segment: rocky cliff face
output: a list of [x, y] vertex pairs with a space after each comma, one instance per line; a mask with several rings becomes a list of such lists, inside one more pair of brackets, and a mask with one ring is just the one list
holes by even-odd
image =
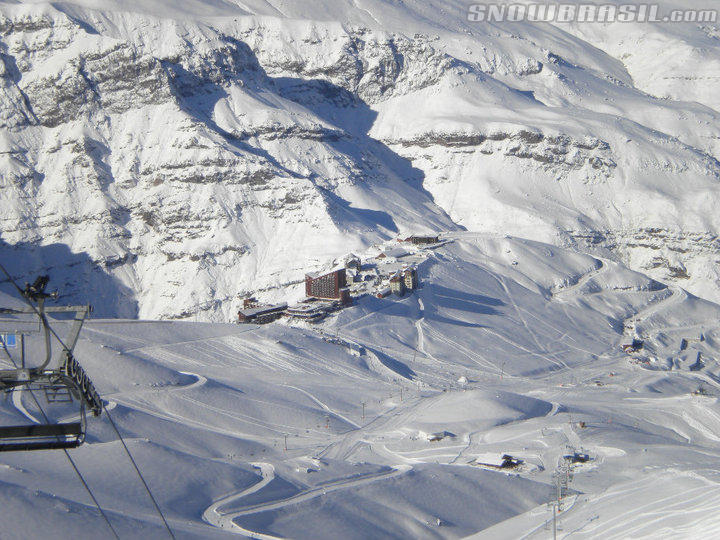
[[673, 280], [709, 298], [719, 298], [717, 229], [720, 124], [712, 105], [658, 99], [638, 89], [620, 61], [588, 44], [579, 33], [551, 28], [452, 28], [447, 17], [435, 27], [409, 12], [405, 29], [393, 10], [387, 12], [390, 24], [366, 24], [348, 10], [345, 25], [331, 20], [304, 21], [243, 14], [231, 6], [217, 18], [135, 13], [109, 2], [107, 10], [68, 5], [8, 5], [0, 8], [0, 172], [2, 176], [1, 255], [19, 278], [48, 267], [58, 286], [73, 298], [86, 299], [91, 289], [100, 315], [229, 319], [245, 293], [263, 289], [268, 299], [326, 260], [403, 232], [465, 228], [511, 234], [602, 251], [660, 279]]

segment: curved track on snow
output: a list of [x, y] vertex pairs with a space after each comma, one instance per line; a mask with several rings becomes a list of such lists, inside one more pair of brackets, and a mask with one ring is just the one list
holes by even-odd
[[277, 510], [287, 506], [297, 504], [336, 491], [365, 485], [404, 474], [412, 468], [407, 465], [400, 465], [385, 473], [339, 480], [316, 487], [287, 498], [249, 506], [240, 510], [226, 513], [221, 512], [218, 508], [239, 500], [266, 487], [275, 477], [275, 470], [272, 464], [262, 462], [252, 464], [261, 470], [262, 480], [245, 490], [227, 496], [220, 499], [207, 508], [203, 514], [203, 519], [214, 526], [253, 538], [262, 539], [277, 539], [278, 537], [246, 529], [234, 522], [237, 518], [266, 511]]
[[578, 291], [587, 283], [599, 275], [607, 271], [608, 270], [608, 266], [607, 262], [599, 258], [595, 257], [593, 258], [598, 262], [598, 266], [594, 269], [581, 276], [574, 284], [560, 287], [552, 292], [552, 296], [554, 300], [562, 300], [569, 294], [573, 292]]

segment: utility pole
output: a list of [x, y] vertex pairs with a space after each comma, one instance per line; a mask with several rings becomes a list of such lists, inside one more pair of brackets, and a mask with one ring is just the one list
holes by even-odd
[[362, 418], [364, 421], [365, 417], [365, 402], [362, 402]]
[[284, 437], [284, 449], [287, 453], [288, 448], [287, 447], [287, 434], [285, 434]]

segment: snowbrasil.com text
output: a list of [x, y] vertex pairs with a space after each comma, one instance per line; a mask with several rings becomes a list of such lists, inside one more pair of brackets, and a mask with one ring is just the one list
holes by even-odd
[[643, 23], [716, 23], [718, 19], [718, 10], [708, 9], [704, 10], [692, 9], [684, 9], [664, 10], [657, 4], [580, 4], [558, 3], [487, 3], [469, 5], [467, 19], [471, 22], [545, 22], [568, 23], [572, 22], [585, 23], [610, 23], [614, 22]]

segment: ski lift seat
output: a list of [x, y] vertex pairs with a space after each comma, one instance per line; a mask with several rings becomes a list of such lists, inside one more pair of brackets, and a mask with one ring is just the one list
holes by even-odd
[[61, 449], [74, 448], [82, 444], [84, 437], [83, 425], [79, 422], [73, 423], [17, 425], [13, 426], [0, 426], [0, 452], [5, 451], [30, 450]]
[[[45, 307], [45, 300], [57, 298], [57, 293], [45, 293], [48, 276], [40, 276], [33, 285], [27, 284], [24, 290], [14, 285], [28, 304], [30, 308], [16, 309], [0, 309], [0, 314], [12, 315], [6, 324], [12, 332], [21, 336], [19, 363], [8, 350], [11, 345], [4, 340], [0, 343], [0, 350], [4, 352], [15, 369], [0, 369], [0, 393], [27, 390], [32, 395], [38, 408], [48, 423], [41, 424], [0, 426], [0, 452], [9, 451], [65, 449], [78, 447], [84, 442], [86, 430], [85, 406], [97, 417], [103, 409], [103, 404], [92, 382], [85, 371], [72, 354], [84, 322], [92, 309], [90, 305]], [[42, 332], [45, 344], [45, 354], [41, 363], [26, 367], [24, 336], [33, 330], [16, 325], [20, 315], [32, 315], [38, 318], [38, 331]], [[33, 391], [43, 391], [48, 403], [57, 404], [79, 402], [79, 421], [59, 423], [50, 421]], [[74, 313], [75, 317], [68, 336], [63, 341], [51, 328], [46, 315], [50, 313]], [[62, 347], [62, 352], [53, 356], [51, 344], [51, 333], [55, 336]], [[0, 318], [0, 332], [3, 328], [4, 320]]]

